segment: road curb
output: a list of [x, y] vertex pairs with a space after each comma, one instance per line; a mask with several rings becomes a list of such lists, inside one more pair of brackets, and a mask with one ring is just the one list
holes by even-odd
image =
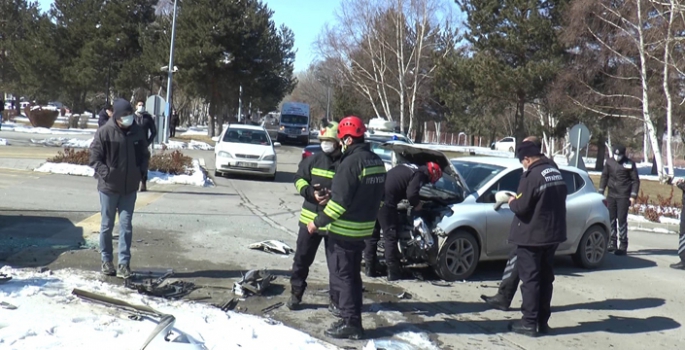
[[645, 222], [632, 220], [628, 220], [629, 227], [627, 228], [630, 230], [637, 230], [655, 232], [659, 233], [674, 234], [678, 234], [679, 229], [677, 225], [659, 223]]

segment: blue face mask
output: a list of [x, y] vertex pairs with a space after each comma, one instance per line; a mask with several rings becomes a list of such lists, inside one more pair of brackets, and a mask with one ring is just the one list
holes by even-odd
[[134, 120], [134, 116], [132, 115], [126, 115], [128, 116], [124, 116], [120, 117], [119, 121], [122, 126], [127, 127], [131, 126], [133, 124]]

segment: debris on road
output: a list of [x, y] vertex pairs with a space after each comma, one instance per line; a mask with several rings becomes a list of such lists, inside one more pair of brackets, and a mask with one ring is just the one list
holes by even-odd
[[238, 303], [238, 300], [234, 298], [229, 299], [226, 303], [219, 305], [214, 305], [217, 307], [221, 310], [225, 312], [229, 311], [234, 309]]
[[381, 290], [375, 290], [370, 292], [381, 295], [393, 296], [399, 299], [406, 299], [408, 300], [413, 298], [412, 294], [408, 292], [404, 291], [400, 293], [394, 293], [388, 292]]
[[243, 276], [241, 280], [234, 283], [233, 292], [237, 295], [246, 297], [252, 295], [261, 295], [265, 289], [266, 289], [270, 286], [271, 282], [275, 280], [278, 277], [274, 275], [265, 270], [250, 270]]
[[168, 270], [165, 274], [158, 278], [154, 279], [148, 279], [140, 283], [134, 282], [130, 279], [126, 279], [124, 285], [126, 287], [137, 291], [142, 294], [160, 297], [168, 299], [178, 299], [188, 295], [197, 288], [192, 282], [176, 281], [169, 283], [164, 283], [168, 277], [173, 276], [173, 270]]
[[4, 274], [0, 273], [0, 284], [10, 281], [12, 278], [11, 276]]
[[74, 288], [72, 293], [81, 299], [95, 303], [120, 309], [129, 313], [145, 315], [151, 317], [158, 317], [162, 316], [162, 313], [147, 306], [131, 304], [125, 301], [86, 291]]
[[4, 309], [11, 310], [16, 310], [17, 308], [17, 307], [9, 303], [2, 301], [4, 302], [0, 302], [0, 307]]
[[267, 240], [251, 244], [247, 247], [251, 249], [262, 250], [269, 253], [275, 253], [287, 255], [294, 252], [294, 250], [282, 241], [274, 240]]
[[267, 313], [276, 309], [279, 308], [285, 304], [282, 302], [278, 302], [261, 310], [263, 314], [264, 313]]
[[430, 281], [430, 284], [434, 285], [434, 286], [449, 287], [451, 286], [451, 283], [444, 281]]

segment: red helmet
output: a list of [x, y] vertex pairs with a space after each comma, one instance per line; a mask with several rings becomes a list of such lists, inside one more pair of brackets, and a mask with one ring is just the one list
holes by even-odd
[[348, 116], [341, 120], [338, 126], [338, 139], [343, 140], [344, 137], [349, 136], [356, 138], [363, 136], [366, 131], [366, 128], [363, 122], [359, 117], [353, 116]]
[[442, 172], [441, 168], [437, 163], [433, 162], [427, 162], [426, 165], [431, 183], [435, 183], [440, 180], [442, 176]]

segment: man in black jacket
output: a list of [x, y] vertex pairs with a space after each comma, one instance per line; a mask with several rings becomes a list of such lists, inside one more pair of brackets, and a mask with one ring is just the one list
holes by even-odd
[[[139, 100], [136, 107], [136, 122], [141, 128], [145, 136], [148, 147], [153, 144], [155, 138], [157, 134], [157, 131], [154, 120], [150, 114], [145, 111], [144, 102], [145, 101]], [[148, 174], [149, 156], [143, 164], [141, 168], [142, 174], [140, 189], [141, 192], [147, 191], [146, 185]]]
[[[625, 255], [628, 248], [628, 231], [627, 220], [629, 208], [633, 205], [636, 198], [639, 192], [639, 187], [640, 183], [636, 163], [626, 156], [626, 147], [619, 145], [614, 150], [613, 157], [606, 160], [600, 181], [599, 191], [603, 196], [608, 185], [607, 203], [610, 215], [611, 227], [611, 238], [607, 251], [613, 252], [617, 255]], [[617, 250], [617, 230], [620, 244]]]
[[[504, 311], [508, 311], [509, 308], [518, 288], [520, 280], [517, 267], [516, 266], [517, 257], [516, 253], [517, 249], [515, 247], [510, 254], [496, 295], [492, 296], [481, 295], [481, 299], [494, 308]], [[542, 144], [537, 136], [529, 136], [524, 139], [523, 142], [528, 141], [533, 142], [538, 149], [542, 155]], [[544, 159], [554, 167], [558, 169], [557, 164], [551, 159], [543, 155], [541, 158]]]
[[[392, 281], [401, 280], [402, 274], [397, 233], [400, 223], [400, 214], [397, 208], [399, 203], [406, 199], [416, 212], [421, 209], [419, 193], [421, 188], [429, 182], [435, 184], [442, 176], [442, 170], [438, 164], [433, 162], [428, 162], [424, 165], [420, 166], [412, 164], [401, 164], [388, 171], [385, 183], [384, 200], [377, 217], [383, 233], [383, 239], [385, 250], [385, 259], [388, 271], [387, 280]], [[377, 236], [366, 241], [365, 258], [365, 270], [367, 275], [373, 274], [375, 268], [377, 241]]]
[[328, 244], [330, 293], [334, 303], [338, 305], [341, 319], [324, 332], [328, 337], [358, 339], [363, 335], [361, 312], [363, 298], [362, 291], [361, 270], [362, 254], [365, 247], [364, 240], [372, 235], [383, 194], [386, 172], [384, 163], [380, 157], [371, 151], [369, 144], [364, 143], [364, 134], [367, 128], [359, 117], [350, 116], [341, 120], [338, 129], [338, 137], [342, 142], [343, 156], [334, 176], [331, 188], [331, 197], [322, 213], [318, 214], [307, 227], [310, 234], [315, 233], [319, 228], [328, 227]]
[[[670, 267], [676, 269], [681, 270], [685, 270], [685, 213], [681, 212], [680, 219], [679, 242], [678, 254], [680, 259], [680, 262], [670, 265]], [[683, 191], [682, 200], [683, 206], [685, 209], [685, 180], [680, 179], [674, 184]]]
[[[324, 130], [320, 138], [322, 151], [302, 160], [294, 177], [296, 189], [304, 199], [299, 220], [299, 230], [294, 257], [291, 279], [291, 295], [286, 305], [290, 310], [296, 310], [300, 308], [302, 297], [307, 286], [306, 280], [320, 244], [323, 238], [324, 245], [328, 247], [328, 240], [325, 235], [327, 230], [325, 227], [312, 234], [308, 233], [307, 226], [318, 214], [322, 213], [329, 199], [333, 178], [340, 159], [342, 155], [337, 137], [338, 122], [331, 122]], [[332, 298], [328, 308], [334, 315], [338, 315], [339, 311]]]
[[516, 195], [509, 198], [509, 206], [514, 215], [508, 241], [517, 246], [517, 260], [516, 264], [522, 284], [521, 289], [523, 300], [521, 309], [523, 314], [523, 320], [510, 324], [509, 329], [517, 333], [535, 337], [539, 333], [548, 333], [550, 329], [548, 323], [551, 313], [551, 304], [554, 276], [553, 261], [557, 246], [567, 240], [566, 227], [566, 206], [567, 186], [559, 169], [554, 166], [542, 155], [538, 146], [532, 142], [527, 141], [518, 146], [517, 155], [524, 168]]
[[[113, 105], [114, 114], [104, 126], [98, 129], [90, 146], [90, 165], [95, 171], [94, 175], [98, 180], [98, 190], [100, 194], [101, 214], [100, 246], [102, 261], [102, 273], [110, 276], [115, 274], [122, 278], [130, 278], [130, 265], [132, 237], [132, 216], [134, 211], [138, 188], [141, 178], [141, 167], [143, 163], [149, 156], [146, 140], [140, 127], [134, 123], [134, 114], [132, 106], [128, 101], [121, 99], [116, 99]], [[118, 268], [115, 272], [113, 261], [112, 233], [117, 212], [119, 216], [120, 230], [118, 262]]]
[[111, 104], [107, 104], [98, 114], [98, 128], [99, 128], [105, 125], [109, 120], [113, 114], [113, 109]]

